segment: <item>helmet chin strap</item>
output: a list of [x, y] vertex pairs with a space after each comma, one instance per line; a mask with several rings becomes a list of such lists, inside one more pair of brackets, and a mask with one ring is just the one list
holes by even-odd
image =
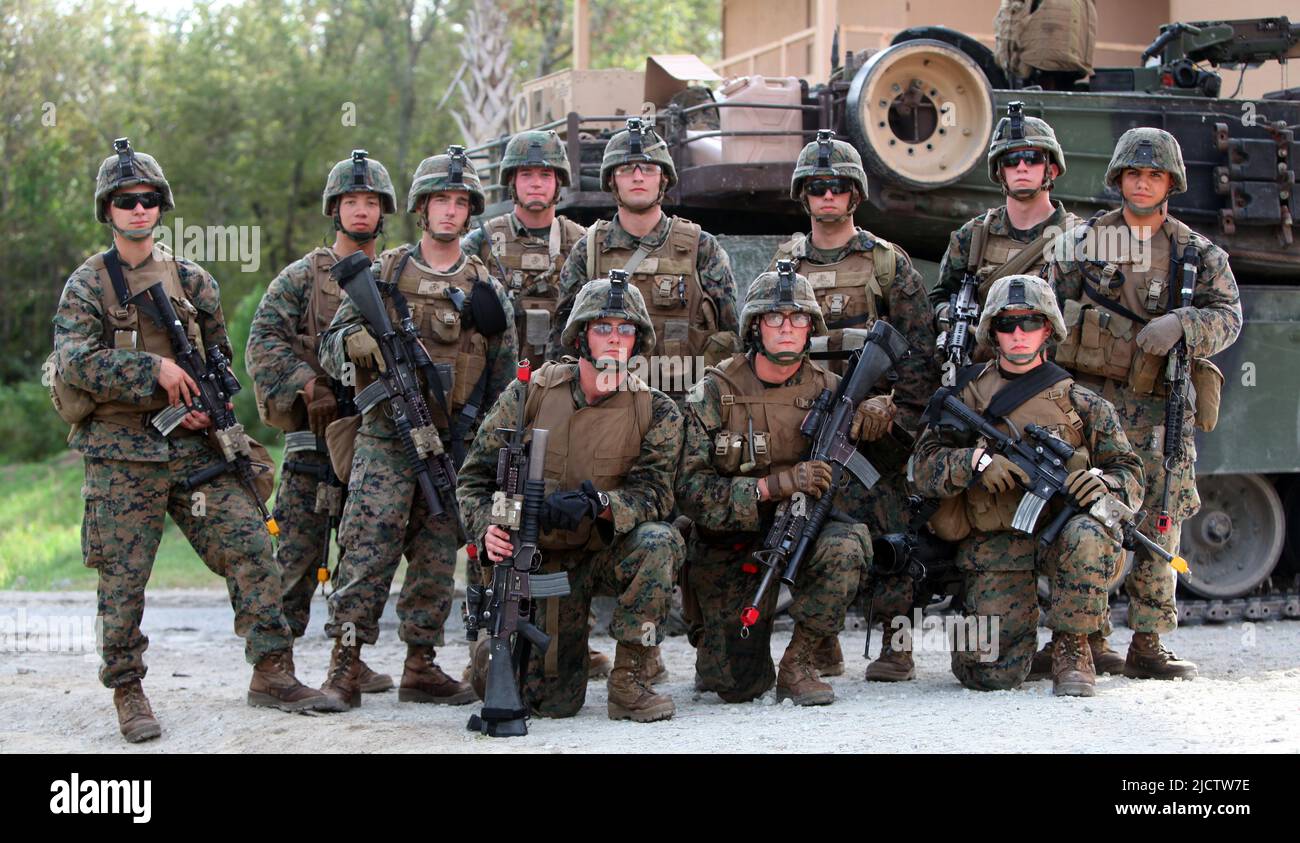
[[381, 215], [374, 231], [370, 232], [356, 232], [346, 229], [342, 223], [340, 213], [336, 205], [334, 216], [334, 224], [335, 230], [344, 234], [360, 246], [373, 240], [381, 234], [383, 230], [383, 216]]
[[1126, 198], [1122, 198], [1122, 206], [1135, 214], [1143, 217], [1165, 212], [1168, 200], [1168, 193], [1167, 191], [1165, 197], [1155, 204], [1148, 206], [1137, 205]]
[[515, 205], [523, 207], [528, 210], [533, 211], [541, 211], [558, 204], [562, 188], [557, 176], [556, 183], [556, 187], [551, 200], [544, 204], [539, 208], [532, 207], [528, 204], [521, 201], [519, 197], [514, 182], [512, 177], [509, 189], [510, 198]]
[[[667, 180], [661, 176], [658, 194], [655, 200], [643, 208], [639, 209], [634, 209], [623, 200], [616, 186], [611, 178], [612, 193], [617, 206], [621, 208], [626, 207], [633, 211], [637, 212], [646, 211], [655, 206], [661, 205], [665, 197], [667, 188]], [[557, 197], [559, 192], [557, 187]]]
[[822, 224], [833, 225], [852, 219], [857, 208], [861, 203], [861, 198], [856, 187], [852, 191], [853, 197], [845, 213], [836, 215], [816, 215], [811, 210], [806, 192], [803, 196], [801, 203], [804, 211], [810, 218]]
[[998, 356], [1003, 358], [1016, 365], [1023, 365], [1032, 362], [1041, 356], [1045, 361], [1046, 357], [1046, 341], [1044, 341], [1039, 348], [1032, 352], [1028, 352], [1021, 354], [1014, 354], [1002, 351], [999, 346], [997, 350]]
[[[1020, 201], [1028, 201], [1037, 196], [1040, 192], [1049, 191], [1054, 187], [1054, 181], [1049, 170], [1045, 170], [1044, 176], [1040, 185], [1034, 188], [1023, 188], [1016, 190], [1008, 189], [1004, 175], [1000, 180], [1003, 194]], [[1050, 162], [1047, 167], [1051, 166]]]
[[127, 239], [134, 241], [142, 241], [147, 239], [153, 235], [153, 231], [161, 221], [161, 214], [158, 221], [155, 225], [140, 229], [126, 229], [122, 228], [110, 221], [110, 225], [113, 231]]

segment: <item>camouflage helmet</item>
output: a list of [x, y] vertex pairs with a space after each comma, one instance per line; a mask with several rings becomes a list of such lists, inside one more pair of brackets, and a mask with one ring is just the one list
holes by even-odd
[[608, 317], [616, 317], [635, 323], [640, 329], [638, 341], [632, 353], [655, 347], [656, 335], [640, 290], [628, 282], [626, 273], [619, 270], [612, 270], [608, 277], [598, 278], [588, 282], [580, 289], [561, 335], [561, 346], [566, 350], [577, 351], [579, 336], [589, 322]]
[[1131, 168], [1148, 168], [1169, 172], [1172, 177], [1171, 195], [1187, 191], [1186, 172], [1180, 145], [1174, 136], [1160, 128], [1140, 127], [1128, 130], [1119, 138], [1105, 174], [1105, 184], [1119, 190], [1119, 180], [1124, 170]]
[[640, 161], [658, 164], [667, 176], [667, 188], [671, 189], [677, 182], [677, 172], [666, 142], [648, 125], [639, 116], [627, 119], [628, 128], [615, 134], [606, 145], [602, 159], [600, 174], [601, 187], [604, 192], [612, 192], [611, 182], [614, 169], [621, 165]]
[[804, 179], [819, 177], [844, 177], [853, 180], [860, 192], [860, 198], [864, 199], [868, 196], [867, 179], [860, 154], [850, 143], [833, 139], [835, 133], [828, 130], [820, 130], [816, 140], [806, 145], [797, 158], [790, 185], [790, 196], [793, 201], [801, 202]]
[[1056, 297], [1049, 283], [1036, 275], [1020, 274], [1007, 276], [997, 280], [991, 288], [977, 326], [976, 339], [979, 344], [995, 345], [991, 325], [993, 319], [1002, 312], [1015, 309], [1035, 311], [1047, 317], [1052, 329], [1051, 341], [1063, 342], [1067, 334], [1062, 314], [1057, 303]]
[[106, 205], [109, 198], [116, 190], [140, 184], [150, 185], [158, 189], [162, 196], [161, 213], [171, 210], [175, 207], [171, 189], [159, 164], [150, 154], [134, 152], [127, 138], [119, 138], [114, 141], [115, 153], [104, 160], [98, 169], [94, 199], [96, 220], [101, 223], [109, 223]]
[[498, 172], [498, 185], [509, 187], [516, 169], [527, 166], [552, 168], [555, 172], [560, 185], [566, 187], [571, 184], [571, 172], [565, 145], [554, 130], [546, 131], [531, 130], [518, 133], [512, 137], [505, 148]]
[[1017, 102], [1008, 104], [1008, 115], [999, 120], [993, 132], [987, 156], [989, 178], [996, 184], [1001, 184], [1000, 159], [1007, 152], [1022, 149], [1039, 149], [1048, 154], [1059, 170], [1057, 177], [1066, 174], [1066, 163], [1064, 154], [1053, 129], [1046, 121], [1036, 117], [1020, 115], [1018, 107], [1022, 104]]
[[486, 204], [480, 181], [472, 162], [464, 155], [465, 147], [454, 145], [449, 147], [446, 153], [425, 158], [416, 169], [408, 195], [407, 213], [415, 213], [420, 199], [429, 194], [444, 191], [466, 191], [470, 194], [471, 216], [482, 215]]
[[332, 200], [347, 193], [371, 192], [379, 195], [383, 214], [396, 213], [396, 195], [391, 179], [385, 167], [379, 161], [369, 158], [366, 150], [354, 149], [350, 158], [337, 162], [330, 171], [322, 196], [322, 215], [332, 217], [330, 206]]
[[827, 325], [811, 284], [806, 277], [794, 271], [792, 262], [782, 260], [777, 262], [777, 269], [765, 272], [756, 277], [749, 286], [740, 317], [740, 336], [747, 339], [760, 316], [769, 312], [804, 312], [812, 314], [813, 322], [809, 337], [827, 335]]

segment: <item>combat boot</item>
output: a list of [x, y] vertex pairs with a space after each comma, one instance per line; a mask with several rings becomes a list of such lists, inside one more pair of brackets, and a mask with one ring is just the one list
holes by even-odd
[[1052, 643], [1052, 666], [1053, 694], [1057, 696], [1093, 696], [1095, 692], [1095, 673], [1086, 635], [1060, 632], [1054, 632]]
[[821, 640], [812, 636], [802, 624], [796, 623], [791, 641], [785, 651], [779, 665], [776, 685], [778, 702], [789, 699], [796, 705], [826, 705], [834, 702], [834, 692], [829, 684], [820, 680], [814, 662], [814, 654]]
[[435, 662], [436, 650], [431, 646], [408, 644], [408, 652], [404, 665], [398, 696], [399, 702], [431, 703], [453, 705], [463, 705], [474, 701], [478, 698], [473, 687], [467, 683], [455, 680], [445, 674]]
[[292, 662], [292, 657], [285, 658], [287, 651], [278, 651], [265, 656], [255, 664], [247, 696], [248, 705], [256, 707], [271, 707], [288, 712], [314, 711], [323, 712], [337, 712], [347, 710], [340, 701], [317, 690], [303, 685], [296, 677], [289, 666]]
[[820, 676], [841, 676], [844, 672], [844, 659], [839, 640], [838, 635], [832, 635], [822, 640], [813, 655], [814, 663]]
[[644, 671], [643, 680], [646, 684], [652, 686], [667, 682], [669, 678], [668, 673], [662, 659], [659, 645], [649, 646], [643, 667]]
[[1116, 651], [1110, 648], [1107, 638], [1098, 630], [1088, 636], [1094, 667], [1096, 674], [1122, 675], [1125, 665], [1125, 658]]
[[602, 653], [594, 649], [589, 647], [589, 662], [588, 679], [591, 680], [609, 677], [612, 667], [612, 663], [608, 657]]
[[1053, 645], [1050, 641], [1034, 654], [1031, 664], [1031, 669], [1025, 681], [1033, 681], [1045, 679], [1051, 676], [1052, 670], [1052, 655]]
[[891, 636], [883, 642], [881, 654], [867, 666], [865, 673], [865, 681], [888, 682], [908, 681], [915, 679], [915, 666], [910, 649], [894, 648]]
[[614, 664], [607, 682], [608, 698], [608, 717], [612, 720], [630, 719], [636, 722], [652, 722], [671, 718], [675, 713], [675, 706], [671, 697], [653, 692], [645, 680], [650, 648], [639, 644], [617, 642]]
[[382, 693], [394, 688], [394, 683], [391, 675], [378, 673], [373, 670], [363, 661], [358, 658], [359, 674], [359, 682], [361, 693]]
[[327, 677], [320, 689], [323, 693], [339, 702], [346, 709], [359, 707], [361, 703], [361, 691], [359, 679], [360, 671], [360, 645], [347, 646], [343, 644], [341, 639], [336, 639], [332, 653]]
[[1147, 633], [1135, 632], [1129, 647], [1123, 670], [1123, 675], [1130, 678], [1147, 679], [1171, 679], [1180, 678], [1190, 680], [1197, 677], [1197, 666], [1192, 662], [1180, 659], [1161, 644], [1158, 633]]
[[114, 689], [114, 703], [118, 716], [120, 732], [127, 741], [133, 743], [141, 742], [159, 737], [161, 733], [160, 725], [153, 713], [149, 702], [142, 689], [141, 681], [137, 679]]

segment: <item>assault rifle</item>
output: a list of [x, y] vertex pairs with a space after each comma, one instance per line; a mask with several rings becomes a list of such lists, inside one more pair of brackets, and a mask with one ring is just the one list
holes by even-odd
[[371, 259], [363, 252], [356, 252], [336, 263], [330, 270], [331, 276], [346, 292], [374, 337], [385, 364], [385, 370], [377, 373], [375, 382], [356, 395], [357, 410], [363, 412], [381, 401], [388, 401], [389, 414], [402, 441], [408, 466], [414, 471], [416, 480], [431, 515], [436, 518], [450, 517], [456, 522], [459, 543], [468, 540], [455, 496], [456, 474], [455, 467], [443, 446], [440, 433], [434, 422], [417, 373], [424, 372], [426, 379], [438, 379], [439, 374], [421, 344], [413, 321], [408, 312], [397, 329], [391, 322], [370, 269]]
[[[1156, 530], [1163, 535], [1172, 528], [1172, 519], [1169, 513], [1170, 479], [1174, 466], [1184, 458], [1183, 438], [1184, 414], [1188, 401], [1189, 375], [1189, 357], [1186, 338], [1182, 337], [1176, 343], [1169, 356], [1168, 392], [1165, 405], [1164, 426], [1164, 437], [1162, 450], [1164, 474], [1161, 510], [1156, 520]], [[1180, 291], [1181, 307], [1191, 307], [1195, 280], [1199, 264], [1199, 254], [1190, 243], [1184, 250], [1181, 273], [1181, 287]]]
[[972, 331], [979, 318], [979, 306], [977, 297], [978, 279], [969, 266], [964, 275], [959, 292], [950, 298], [947, 326], [937, 341], [946, 359], [942, 366], [943, 373], [942, 380], [944, 386], [955, 385], [957, 371], [971, 363]]
[[754, 560], [766, 569], [753, 598], [741, 613], [742, 635], [759, 620], [762, 601], [774, 577], [791, 586], [802, 563], [831, 515], [836, 490], [846, 482], [845, 470], [868, 490], [877, 483], [881, 475], [856, 448], [856, 444], [848, 435], [857, 406], [884, 374], [906, 357], [910, 349], [904, 336], [883, 320], [877, 320], [867, 337], [865, 345], [850, 358], [847, 371], [833, 395], [830, 390], [823, 390], [801, 425], [800, 432], [813, 442], [807, 459], [830, 463], [832, 471], [831, 488], [811, 507], [803, 493], [798, 493], [778, 506], [775, 519], [761, 549], [753, 553]]
[[[545, 653], [551, 642], [550, 637], [535, 625], [536, 599], [567, 596], [570, 591], [566, 572], [539, 574], [542, 558], [539, 543], [541, 513], [545, 497], [544, 468], [549, 431], [533, 428], [529, 442], [525, 443], [525, 402], [521, 399], [516, 429], [498, 429], [497, 433], [507, 438], [507, 445], [498, 451], [497, 490], [492, 497], [491, 523], [507, 529], [514, 553], [492, 566], [491, 584], [486, 587], [476, 581], [467, 586], [464, 616], [467, 640], [476, 642], [480, 628], [487, 631], [488, 663], [482, 712], [469, 718], [467, 729], [495, 737], [526, 736], [528, 709], [519, 692], [525, 681], [532, 646]], [[528, 360], [519, 363], [518, 379], [526, 384], [531, 376]], [[471, 544], [471, 569], [476, 567], [477, 548]]]

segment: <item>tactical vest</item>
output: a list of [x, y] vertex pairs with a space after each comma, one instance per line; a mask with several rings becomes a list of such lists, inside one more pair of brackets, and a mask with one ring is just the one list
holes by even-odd
[[[118, 300], [101, 253], [86, 261], [102, 282], [104, 312], [103, 327], [103, 343], [108, 348], [148, 352], [170, 360], [176, 359], [167, 333], [133, 304], [124, 306]], [[136, 270], [122, 265], [123, 276], [133, 297], [160, 281], [184, 327], [190, 342], [202, 355], [204, 351], [197, 309], [187, 296], [180, 282], [178, 262], [173, 259], [159, 260], [155, 250], [155, 257]], [[144, 402], [117, 400], [96, 403], [93, 418], [139, 429], [145, 429], [149, 414], [168, 406], [167, 393], [157, 386], [152, 396]], [[177, 428], [176, 434], [190, 433], [183, 428]]]
[[[1074, 380], [1066, 379], [1039, 393], [1008, 414], [1011, 425], [1001, 422], [996, 425], [1003, 432], [1015, 436], [1021, 435], [1028, 423], [1038, 424], [1076, 449], [1067, 466], [1070, 470], [1089, 467], [1089, 454], [1083, 432], [1083, 421], [1070, 401], [1069, 392]], [[1015, 512], [1025, 492], [1019, 486], [1007, 493], [996, 495], [988, 492], [977, 479], [965, 492], [967, 514], [973, 529], [986, 532], [1010, 530]], [[1011, 382], [1001, 375], [995, 363], [989, 363], [986, 369], [961, 391], [959, 398], [975, 411], [982, 412], [988, 406], [997, 392]]]
[[[396, 286], [406, 299], [421, 343], [442, 375], [443, 390], [451, 405], [450, 410], [453, 415], [466, 404], [476, 384], [486, 368], [487, 339], [471, 326], [463, 324], [467, 315], [457, 311], [448, 290], [454, 287], [463, 293], [466, 310], [475, 283], [489, 283], [489, 274], [477, 256], [467, 256], [453, 273], [436, 272], [423, 263], [417, 249], [406, 262]], [[381, 256], [380, 276], [384, 282], [391, 283], [407, 247], [385, 251]], [[437, 427], [447, 430], [450, 424], [436, 401], [428, 401]], [[361, 367], [356, 375], [358, 393], [374, 380], [374, 373]], [[398, 319], [392, 298], [384, 297], [390, 317], [396, 325]]]
[[[1083, 251], [1111, 259], [1102, 266], [1087, 265], [1087, 274], [1101, 279], [1100, 289], [1090, 281], [1084, 281], [1091, 289], [1147, 321], [1167, 313], [1171, 287], [1177, 287], [1178, 260], [1171, 258], [1171, 249], [1180, 254], [1191, 239], [1191, 230], [1180, 221], [1168, 216], [1162, 228], [1143, 244], [1134, 239], [1119, 209], [1099, 217], [1094, 225], [1081, 227], [1079, 235], [1096, 238]], [[1159, 375], [1167, 358], [1143, 353], [1136, 344], [1136, 335], [1145, 324], [1100, 306], [1085, 295], [1080, 299], [1065, 302], [1063, 313], [1068, 337], [1058, 348], [1055, 362], [1077, 373], [1107, 378], [1143, 394], [1162, 394], [1166, 387]]]
[[490, 269], [504, 275], [500, 279], [513, 305], [517, 331], [521, 347], [533, 350], [529, 356], [535, 368], [540, 367], [551, 328], [551, 322], [558, 302], [560, 270], [572, 249], [585, 232], [584, 228], [562, 216], [557, 216], [552, 222], [549, 239], [517, 236], [512, 218], [513, 214], [509, 213], [493, 218], [484, 224], [485, 236], [479, 256]]
[[[546, 493], [575, 489], [589, 479], [597, 489], [608, 492], [621, 487], [626, 476], [639, 459], [643, 440], [652, 423], [652, 399], [648, 385], [630, 373], [623, 388], [594, 405], [578, 408], [571, 393], [571, 383], [576, 377], [576, 368], [573, 364], [552, 361], [533, 374], [527, 388], [525, 426], [549, 430], [545, 471]], [[552, 550], [601, 549], [599, 535], [588, 521], [574, 531], [545, 531], [541, 537], [541, 547]]]
[[[990, 217], [995, 213], [997, 208], [977, 218], [974, 224], [969, 259], [979, 281], [978, 300], [982, 305], [998, 275], [1011, 274], [998, 272], [1027, 248], [1037, 248], [1040, 253], [1050, 242], [1049, 238], [1039, 237], [1028, 243], [1016, 239], [1007, 234], [995, 234], [990, 231]], [[1029, 274], [1044, 277], [1048, 260], [1040, 257], [1014, 274]], [[1067, 211], [1063, 225], [1064, 230], [1069, 230], [1080, 224], [1081, 220]]]
[[790, 386], [769, 386], [759, 379], [746, 355], [736, 355], [717, 367], [705, 370], [717, 379], [724, 415], [723, 427], [715, 436], [712, 465], [721, 476], [764, 476], [790, 468], [807, 457], [809, 442], [800, 432], [801, 423], [823, 389], [835, 389], [838, 377], [811, 360], [804, 363], [807, 369], [802, 383]]
[[[853, 251], [837, 262], [830, 264], [811, 263], [808, 259], [809, 235], [797, 234], [779, 247], [775, 260], [790, 259], [794, 264], [795, 271], [805, 276], [812, 287], [828, 327], [827, 350], [837, 351], [842, 349], [844, 328], [869, 329], [876, 319], [887, 314], [887, 293], [894, 280], [896, 257], [892, 244], [875, 237], [871, 251]], [[838, 362], [831, 368], [838, 373], [844, 364]]]
[[[701, 227], [685, 219], [671, 216], [667, 233], [660, 245], [651, 251], [635, 266], [630, 280], [642, 293], [656, 336], [656, 345], [653, 350], [643, 349], [642, 354], [680, 358], [704, 355], [709, 336], [719, 331], [716, 305], [704, 292], [696, 267]], [[613, 223], [598, 219], [587, 231], [587, 272], [589, 280], [606, 276], [610, 270], [625, 268], [636, 250], [632, 248], [603, 248], [604, 234]]]

